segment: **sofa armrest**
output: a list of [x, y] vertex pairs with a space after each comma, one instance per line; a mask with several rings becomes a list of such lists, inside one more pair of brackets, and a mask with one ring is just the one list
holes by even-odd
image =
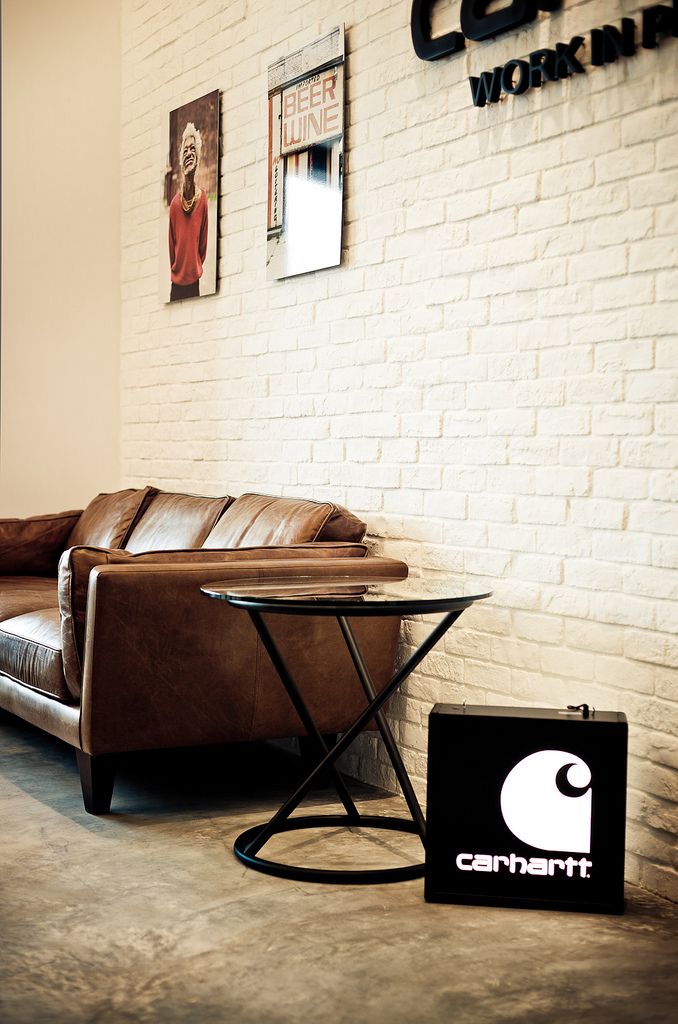
[[[92, 571], [89, 585], [81, 707], [81, 739], [84, 751], [95, 754], [118, 751], [298, 735], [304, 731], [246, 612], [200, 593], [202, 583], [286, 576], [350, 574], [378, 574], [397, 579], [407, 576], [407, 567], [394, 559], [372, 557], [364, 559], [305, 559], [302, 567], [297, 559], [260, 560], [163, 565], [149, 563], [99, 566]], [[276, 614], [268, 622], [322, 731], [334, 732], [346, 729], [366, 700], [335, 619], [326, 616], [296, 617]], [[386, 684], [392, 670], [399, 633], [398, 617], [356, 618], [353, 624], [378, 688]]]
[[81, 515], [81, 510], [71, 510], [66, 512], [22, 518], [0, 518], [0, 575], [56, 576], [59, 559], [71, 532]]
[[[134, 554], [119, 550], [84, 546], [69, 548], [61, 557], [58, 573], [58, 595], [61, 618], [63, 666], [68, 689], [75, 698], [80, 696], [82, 676], [89, 581], [93, 569], [103, 565], [146, 566], [158, 566], [160, 571], [171, 566], [222, 564], [222, 579], [229, 577], [231, 565], [243, 562], [303, 560], [305, 567], [310, 560], [323, 562], [328, 559], [334, 566], [339, 558], [348, 562], [355, 561], [363, 566], [369, 551], [364, 544], [349, 542], [330, 542], [215, 550], [198, 549], [183, 551], [162, 551]], [[394, 563], [402, 568], [391, 571], [408, 573], [404, 563]], [[375, 560], [384, 565], [394, 560], [380, 558]]]

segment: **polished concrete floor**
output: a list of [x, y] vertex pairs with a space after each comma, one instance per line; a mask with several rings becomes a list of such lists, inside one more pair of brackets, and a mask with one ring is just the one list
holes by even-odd
[[[270, 815], [300, 776], [295, 758], [267, 746], [128, 756], [121, 765], [111, 815], [97, 819], [83, 812], [72, 750], [10, 716], [0, 712], [0, 1020], [5, 1024], [115, 1024], [119, 1022], [287, 1024], [294, 1022], [335, 1024], [443, 1022], [447, 1024], [585, 1024], [664, 1024], [678, 1019], [678, 907], [628, 887], [626, 912], [622, 917], [425, 904], [422, 880], [388, 885], [346, 886], [292, 882], [247, 870], [230, 853], [235, 835]], [[316, 865], [332, 855], [334, 866], [365, 862], [377, 866], [417, 857], [415, 837], [364, 832], [323, 835], [298, 833], [276, 839], [278, 855]], [[355, 787], [362, 806], [370, 813], [399, 813], [399, 800]], [[331, 793], [317, 790], [310, 801], [317, 809], [330, 808]]]

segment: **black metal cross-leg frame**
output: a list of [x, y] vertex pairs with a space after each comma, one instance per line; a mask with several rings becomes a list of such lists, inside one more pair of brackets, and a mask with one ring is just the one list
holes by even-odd
[[[424, 864], [417, 864], [391, 868], [356, 870], [336, 870], [299, 867], [261, 858], [257, 853], [274, 834], [302, 829], [325, 827], [367, 827], [418, 834], [424, 846], [426, 837], [424, 816], [392, 734], [382, 710], [385, 703], [420, 663], [461, 614], [463, 607], [447, 613], [378, 695], [348, 619], [343, 615], [336, 616], [341, 631], [368, 701], [366, 708], [332, 748], [328, 749], [296, 684], [278, 649], [260, 612], [248, 608], [249, 614], [302, 722], [318, 751], [318, 764], [270, 820], [267, 824], [256, 826], [239, 835], [234, 844], [234, 852], [241, 861], [250, 867], [274, 875], [297, 880], [355, 884], [400, 881], [424, 876]], [[412, 818], [360, 815], [336, 767], [337, 760], [373, 718], [376, 722]], [[317, 815], [289, 818], [319, 777], [328, 772], [347, 814], [340, 815]]]

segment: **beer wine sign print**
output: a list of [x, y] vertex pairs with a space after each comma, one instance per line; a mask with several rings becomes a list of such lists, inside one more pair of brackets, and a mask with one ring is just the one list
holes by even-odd
[[268, 79], [268, 184], [267, 277], [277, 279], [338, 265], [341, 259], [344, 109], [344, 28], [340, 25], [318, 40], [269, 66]]

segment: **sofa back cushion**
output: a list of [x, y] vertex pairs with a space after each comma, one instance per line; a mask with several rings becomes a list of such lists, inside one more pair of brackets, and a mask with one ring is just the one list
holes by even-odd
[[278, 497], [248, 493], [236, 499], [212, 530], [202, 546], [207, 549], [224, 548], [240, 548], [245, 546], [299, 544], [328, 540], [360, 541], [364, 535], [365, 525], [345, 509], [332, 503], [289, 497]]
[[343, 506], [332, 503], [332, 513], [321, 529], [316, 540], [325, 542], [334, 541], [345, 541], [358, 542], [362, 541], [367, 530], [367, 524], [356, 516]]
[[176, 549], [200, 548], [217, 521], [233, 499], [229, 497], [213, 498], [191, 495], [160, 492], [154, 497], [134, 526], [124, 544], [125, 550], [134, 553]]
[[23, 575], [40, 577], [44, 576], [55, 577], [60, 556], [66, 545], [67, 539], [81, 516], [81, 510], [45, 515], [19, 519], [0, 518], [0, 575], [5, 576]]
[[85, 509], [73, 529], [68, 539], [67, 547], [86, 545], [109, 548], [121, 548], [135, 523], [153, 496], [157, 493], [157, 488], [147, 487], [140, 489], [126, 489], [111, 493], [103, 493], [94, 498]]
[[3, 576], [0, 582], [0, 623], [5, 620], [40, 609], [58, 607], [57, 582], [52, 578], [19, 575], [17, 576]]

